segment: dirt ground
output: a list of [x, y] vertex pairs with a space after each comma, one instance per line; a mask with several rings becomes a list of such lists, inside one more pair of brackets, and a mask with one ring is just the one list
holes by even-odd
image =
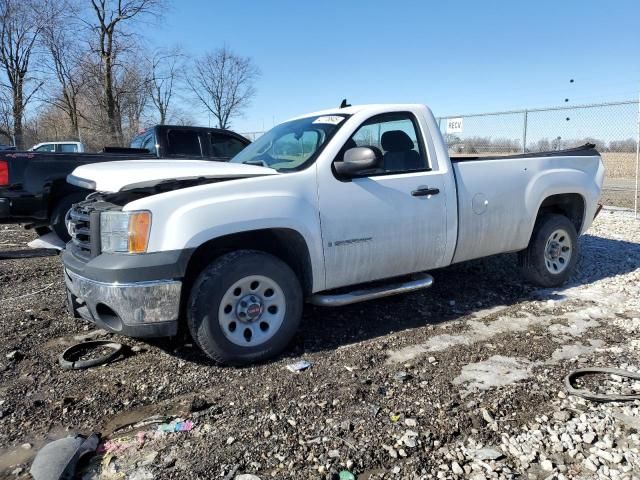
[[[107, 334], [67, 315], [60, 258], [24, 246], [34, 236], [14, 225], [0, 228], [0, 478], [26, 478], [33, 455], [48, 441], [71, 434], [99, 432], [117, 448], [86, 466], [82, 479], [138, 479], [242, 478], [243, 473], [261, 478], [296, 479], [336, 478], [346, 469], [359, 478], [640, 478], [640, 402], [596, 404], [564, 394], [563, 378], [573, 368], [590, 365], [611, 366], [636, 371], [640, 365], [640, 224], [628, 211], [604, 210], [580, 242], [581, 259], [571, 283], [558, 291], [540, 290], [522, 283], [513, 254], [490, 258], [433, 272], [436, 284], [428, 291], [336, 309], [306, 307], [302, 328], [289, 349], [276, 360], [245, 368], [225, 368], [214, 365], [186, 340], [146, 342]], [[57, 355], [80, 338], [112, 338], [129, 346], [125, 357], [114, 363], [85, 371], [61, 370]], [[191, 432], [159, 433], [153, 419], [132, 426], [155, 415], [193, 421]], [[640, 384], [611, 376], [604, 387], [633, 393], [640, 390]], [[297, 374], [288, 371], [286, 365], [307, 359], [313, 366]]]

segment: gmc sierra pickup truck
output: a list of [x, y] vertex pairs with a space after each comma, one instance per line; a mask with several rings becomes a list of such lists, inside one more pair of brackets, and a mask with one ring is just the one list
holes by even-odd
[[67, 175], [80, 165], [119, 160], [166, 158], [176, 160], [199, 158], [222, 161], [228, 160], [250, 143], [248, 139], [231, 131], [199, 127], [157, 125], [142, 132], [131, 141], [131, 148], [120, 148], [106, 147], [102, 153], [71, 153], [67, 150], [15, 152], [0, 152], [0, 223], [26, 223], [30, 227], [34, 227], [39, 234], [48, 232], [51, 228], [65, 243], [69, 238], [65, 223], [66, 214], [72, 204], [85, 198], [91, 192], [81, 185], [71, 185], [66, 182]]
[[559, 286], [572, 274], [578, 255], [578, 235], [588, 229], [596, 213], [605, 169], [593, 145], [565, 151], [482, 158], [451, 158], [430, 109], [421, 105], [371, 105], [342, 108], [305, 115], [276, 126], [226, 163], [139, 161], [79, 166], [67, 181], [97, 191], [72, 208], [69, 227], [72, 239], [62, 256], [70, 311], [111, 331], [133, 336], [174, 336], [183, 321], [199, 348], [220, 363], [239, 364], [262, 360], [283, 351], [299, 326], [304, 301], [331, 307], [429, 287], [434, 279], [427, 272], [463, 261], [508, 252], [518, 252], [525, 279], [545, 287]]

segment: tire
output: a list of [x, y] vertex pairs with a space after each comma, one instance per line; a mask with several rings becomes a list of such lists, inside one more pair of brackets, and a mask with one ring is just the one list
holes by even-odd
[[567, 217], [559, 214], [547, 214], [540, 216], [537, 220], [527, 249], [519, 253], [519, 262], [524, 278], [531, 283], [543, 287], [556, 287], [565, 283], [573, 273], [578, 257], [577, 233], [573, 224]]
[[88, 193], [78, 192], [66, 196], [62, 198], [56, 203], [51, 212], [50, 219], [50, 227], [63, 242], [68, 243], [71, 239], [66, 226], [66, 217], [67, 213], [74, 203], [77, 203], [85, 199]]
[[303, 294], [298, 278], [289, 266], [278, 258], [260, 251], [241, 250], [223, 255], [212, 262], [198, 276], [191, 289], [187, 306], [188, 327], [195, 343], [212, 359], [220, 364], [239, 365], [262, 361], [279, 354], [290, 342], [297, 330], [301, 320], [303, 305]]

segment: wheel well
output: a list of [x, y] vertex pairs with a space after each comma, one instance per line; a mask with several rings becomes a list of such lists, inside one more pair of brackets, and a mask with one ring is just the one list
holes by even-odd
[[312, 268], [310, 256], [305, 240], [299, 232], [291, 229], [277, 228], [250, 231], [232, 234], [213, 239], [204, 243], [197, 248], [190, 257], [185, 276], [183, 293], [189, 292], [192, 284], [203, 268], [216, 258], [228, 252], [236, 250], [259, 250], [274, 255], [289, 265], [298, 277], [305, 296], [310, 295], [312, 290]]
[[79, 188], [69, 184], [62, 180], [52, 182], [48, 193], [47, 208], [47, 214], [50, 216], [53, 210], [59, 201], [68, 195], [86, 192], [87, 196], [91, 191]]
[[560, 194], [547, 197], [542, 203], [538, 213], [538, 217], [546, 213], [555, 213], [565, 215], [574, 224], [576, 231], [579, 235], [584, 220], [585, 206], [584, 198], [580, 194], [573, 193], [569, 194]]

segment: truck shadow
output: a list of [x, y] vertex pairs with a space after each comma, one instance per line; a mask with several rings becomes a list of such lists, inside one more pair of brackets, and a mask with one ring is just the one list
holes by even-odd
[[526, 300], [532, 300], [562, 294], [562, 289], [590, 284], [602, 279], [627, 273], [640, 268], [640, 244], [588, 235], [580, 237], [580, 258], [576, 270], [569, 283], [560, 289], [545, 290], [524, 283], [520, 274], [515, 254], [501, 255], [460, 264], [431, 272], [435, 279], [433, 287], [421, 292], [378, 300], [335, 309], [312, 307], [306, 309], [302, 327], [293, 348], [297, 354], [331, 350], [347, 344], [360, 342], [410, 329], [456, 320], [478, 311], [502, 305], [510, 306]]
[[[308, 354], [334, 350], [340, 347], [381, 337], [404, 331], [460, 319], [475, 312], [503, 305], [510, 306], [525, 301], [561, 295], [563, 289], [590, 284], [602, 279], [624, 274], [640, 268], [640, 244], [588, 235], [580, 237], [580, 258], [574, 274], [569, 283], [560, 289], [546, 290], [524, 283], [518, 267], [516, 254], [501, 255], [463, 263], [430, 272], [435, 280], [433, 287], [424, 291], [336, 308], [324, 308], [306, 305], [302, 325], [292, 343], [281, 356], [271, 360], [276, 361], [286, 357], [299, 357]], [[149, 342], [187, 361], [212, 365], [211, 361], [196, 348], [190, 348], [181, 342], [157, 340]]]

